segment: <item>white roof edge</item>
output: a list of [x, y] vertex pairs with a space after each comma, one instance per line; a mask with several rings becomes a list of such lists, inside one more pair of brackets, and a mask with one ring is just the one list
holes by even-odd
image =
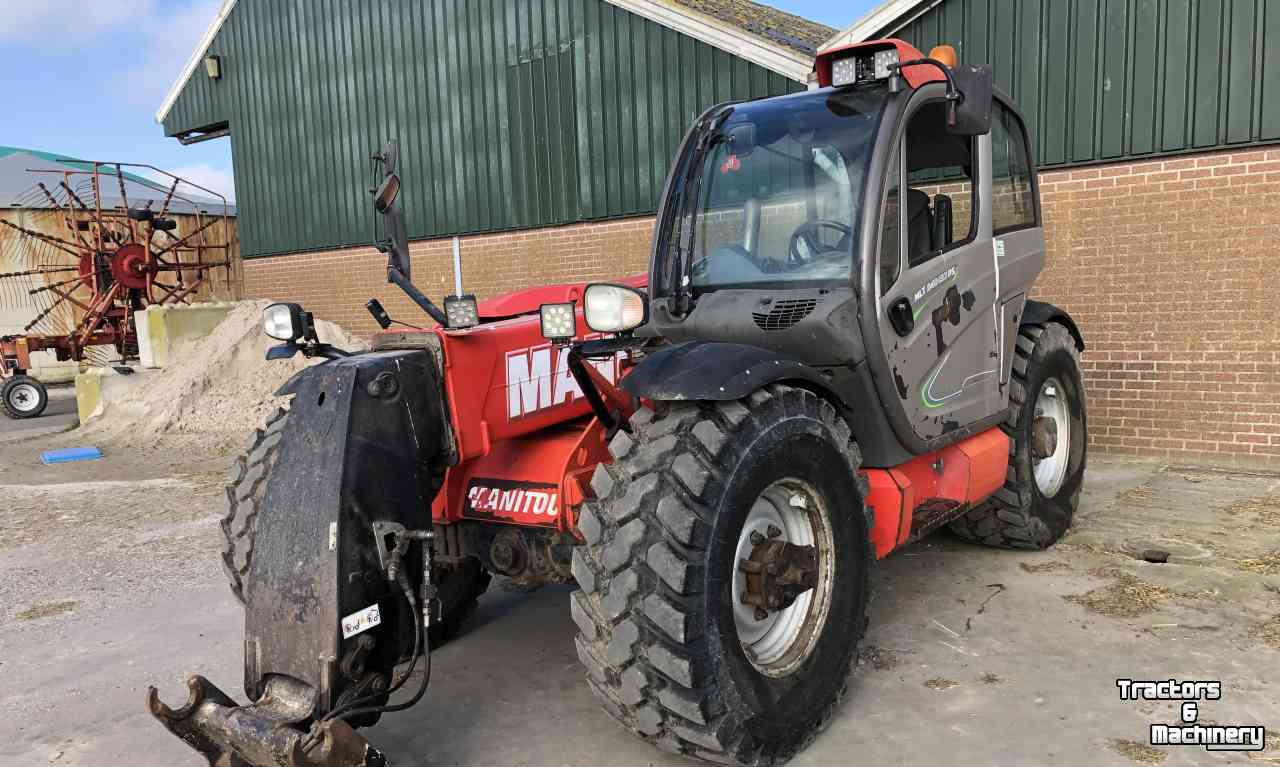
[[813, 68], [813, 59], [797, 51], [771, 43], [763, 38], [731, 27], [724, 22], [696, 11], [659, 0], [605, 0], [610, 4], [688, 36], [801, 83], [806, 83]]
[[205, 53], [237, 3], [237, 0], [223, 0], [219, 13], [211, 23], [170, 89], [155, 115], [156, 123], [162, 123], [183, 89], [199, 65]]
[[[743, 31], [727, 28], [726, 24], [694, 11], [653, 0], [605, 0], [611, 4], [689, 36], [801, 83], [806, 83], [812, 70], [812, 59], [798, 52], [772, 43]], [[238, 1], [224, 0], [219, 13], [212, 22], [175, 81], [155, 115], [156, 123], [162, 123], [183, 89], [200, 64], [205, 53]]]
[[[860, 19], [821, 45], [820, 51], [864, 41], [899, 17], [910, 12], [913, 8], [925, 4], [925, 0], [886, 0], [867, 13]], [[930, 7], [938, 4], [942, 0], [935, 0]]]

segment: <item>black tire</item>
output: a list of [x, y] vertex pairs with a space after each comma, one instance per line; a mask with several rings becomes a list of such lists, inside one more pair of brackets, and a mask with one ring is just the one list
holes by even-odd
[[[244, 604], [244, 585], [252, 559], [257, 516], [261, 509], [270, 475], [277, 459], [288, 416], [288, 409], [280, 408], [267, 420], [264, 428], [255, 430], [244, 453], [237, 458], [229, 474], [229, 482], [226, 488], [226, 512], [221, 522], [224, 541], [222, 560], [232, 593]], [[462, 563], [439, 568], [436, 584], [441, 602], [442, 619], [431, 627], [428, 638], [433, 646], [439, 646], [456, 636], [467, 619], [474, 613], [479, 596], [487, 589], [491, 576], [472, 558]]]
[[469, 557], [461, 563], [438, 569], [436, 576], [437, 593], [441, 604], [442, 619], [431, 626], [428, 636], [432, 648], [438, 647], [458, 636], [467, 620], [473, 615], [478, 605], [478, 598], [487, 590], [491, 577], [477, 558]]
[[[862, 502], [866, 486], [857, 473], [861, 456], [847, 426], [829, 404], [806, 390], [773, 384], [740, 402], [669, 404], [656, 413], [643, 407], [630, 419], [632, 433], [620, 432], [609, 445], [616, 462], [598, 467], [591, 482], [596, 499], [585, 504], [578, 524], [587, 544], [574, 550], [573, 571], [580, 587], [572, 596], [572, 616], [580, 629], [575, 644], [590, 687], [605, 709], [626, 728], [664, 750], [720, 763], [769, 766], [783, 762], [813, 739], [829, 722], [844, 693], [864, 628], [872, 555], [870, 513]], [[731, 598], [735, 548], [751, 506], [761, 491], [784, 476], [801, 480], [815, 489], [828, 513], [834, 562], [828, 614], [803, 661], [785, 677], [766, 676], [751, 663], [738, 639]]]
[[0, 406], [10, 419], [23, 419], [36, 418], [44, 412], [48, 403], [48, 395], [46, 387], [39, 381], [29, 376], [18, 374], [6, 380], [0, 390]]
[[[1010, 455], [1006, 484], [990, 498], [952, 523], [951, 530], [964, 539], [996, 547], [1037, 550], [1048, 548], [1070, 528], [1079, 498], [1087, 459], [1087, 422], [1083, 383], [1077, 346], [1070, 332], [1062, 324], [1052, 322], [1042, 325], [1021, 326], [1016, 345], [1010, 382], [1010, 405], [1008, 418], [1002, 428], [1010, 438]], [[1065, 390], [1071, 430], [1065, 477], [1058, 491], [1051, 498], [1043, 495], [1035, 479], [1031, 440], [1036, 396], [1046, 379], [1056, 378]]]
[[257, 516], [262, 507], [270, 474], [278, 457], [280, 445], [288, 418], [288, 410], [280, 407], [266, 422], [264, 428], [255, 430], [244, 453], [237, 458], [230, 471], [226, 488], [226, 512], [220, 523], [224, 538], [222, 559], [232, 592], [241, 603], [245, 603], [244, 582], [248, 574], [253, 552]]

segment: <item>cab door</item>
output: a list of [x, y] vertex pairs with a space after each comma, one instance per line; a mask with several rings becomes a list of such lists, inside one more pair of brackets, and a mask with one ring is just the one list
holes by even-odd
[[1000, 367], [1002, 326], [999, 320], [999, 264], [992, 241], [989, 205], [979, 204], [990, 187], [990, 136], [955, 136], [946, 130], [944, 100], [920, 98], [911, 105], [891, 164], [882, 205], [877, 278], [877, 312], [881, 344], [897, 395], [897, 405], [918, 440], [930, 442], [1003, 411], [1005, 403]]

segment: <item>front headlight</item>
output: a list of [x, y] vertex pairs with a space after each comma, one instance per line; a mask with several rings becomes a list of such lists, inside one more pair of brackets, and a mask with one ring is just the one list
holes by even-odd
[[302, 308], [297, 304], [283, 303], [269, 305], [264, 311], [263, 320], [263, 329], [266, 335], [275, 339], [288, 342], [296, 340], [303, 335]]
[[605, 333], [615, 333], [633, 330], [646, 322], [648, 306], [646, 296], [643, 292], [626, 286], [609, 284], [590, 284], [584, 291], [584, 314], [586, 323], [593, 331]]

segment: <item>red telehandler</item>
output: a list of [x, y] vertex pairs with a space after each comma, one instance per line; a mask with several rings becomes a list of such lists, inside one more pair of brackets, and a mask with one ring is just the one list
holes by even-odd
[[351, 355], [318, 342], [309, 313], [290, 303], [267, 308], [264, 329], [283, 342], [269, 356], [328, 356], [282, 387], [292, 402], [255, 434], [229, 485], [225, 560], [234, 591], [245, 602], [244, 687], [250, 702], [242, 707], [201, 676], [188, 678], [189, 700], [175, 709], [147, 694], [154, 717], [219, 767], [384, 765], [386, 757], [353, 729], [415, 704], [426, 690], [433, 646], [457, 629], [494, 572], [524, 583], [577, 582], [570, 606], [587, 683], [612, 717], [661, 749], [719, 763], [773, 766], [796, 754], [829, 722], [844, 693], [865, 623], [871, 569], [876, 560], [946, 524], [966, 539], [998, 546], [1045, 548], [1070, 526], [1085, 468], [1086, 424], [1078, 329], [1065, 312], [1026, 297], [1046, 258], [1030, 139], [1012, 102], [993, 90], [989, 67], [960, 66], [945, 46], [926, 56], [903, 42], [883, 39], [824, 53], [815, 61], [819, 89], [781, 97], [715, 106], [699, 116], [681, 144], [660, 203], [648, 280], [539, 288], [484, 302], [451, 295], [440, 309], [411, 284], [395, 145], [383, 150], [374, 204], [384, 225], [390, 277], [439, 325], [429, 330], [396, 330], [376, 301], [369, 308], [384, 329], [369, 353]]

